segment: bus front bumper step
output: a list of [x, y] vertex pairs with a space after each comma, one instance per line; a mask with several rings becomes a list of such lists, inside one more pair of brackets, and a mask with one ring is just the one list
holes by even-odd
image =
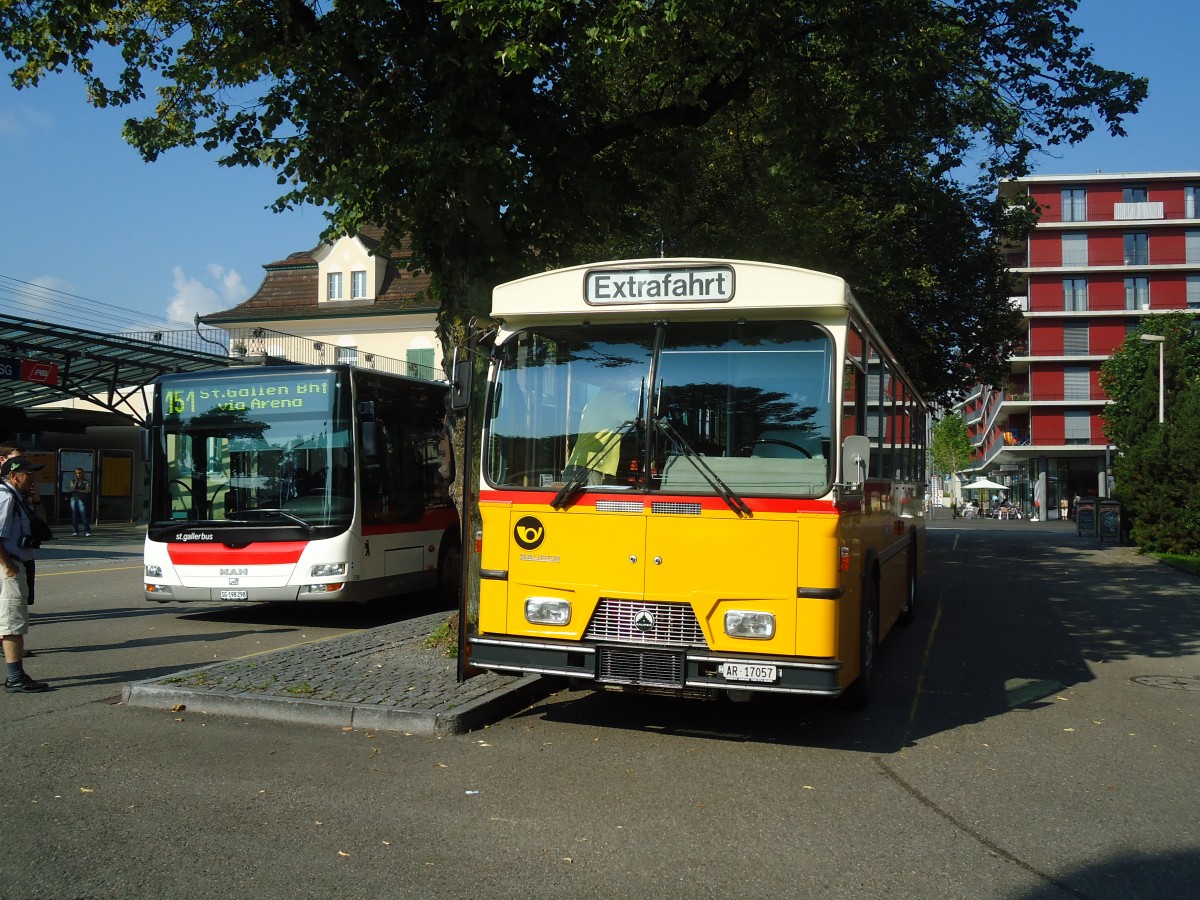
[[635, 644], [580, 644], [572, 642], [534, 641], [478, 636], [471, 638], [471, 665], [484, 669], [512, 673], [556, 675], [614, 685], [678, 691], [701, 689], [734, 690], [807, 695], [834, 696], [840, 693], [839, 676], [842, 664], [834, 660], [721, 653], [693, 647], [670, 647]]

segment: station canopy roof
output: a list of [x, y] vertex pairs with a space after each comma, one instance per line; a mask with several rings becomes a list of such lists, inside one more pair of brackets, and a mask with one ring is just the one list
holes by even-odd
[[[0, 314], [0, 416], [8, 431], [60, 430], [50, 422], [87, 426], [111, 421], [113, 412], [144, 426], [144, 412], [149, 408], [147, 387], [161, 374], [196, 371], [231, 365], [226, 348], [213, 345], [196, 346], [205, 340], [193, 332], [141, 332], [133, 334], [106, 334]], [[107, 411], [37, 409], [69, 398], [93, 402]], [[42, 424], [36, 428], [22, 427], [21, 422]]]

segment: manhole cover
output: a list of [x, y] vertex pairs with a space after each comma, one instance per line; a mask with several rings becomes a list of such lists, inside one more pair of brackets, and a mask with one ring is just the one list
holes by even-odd
[[1189, 691], [1200, 691], [1200, 678], [1168, 676], [1134, 676], [1131, 681], [1138, 684], [1155, 687]]

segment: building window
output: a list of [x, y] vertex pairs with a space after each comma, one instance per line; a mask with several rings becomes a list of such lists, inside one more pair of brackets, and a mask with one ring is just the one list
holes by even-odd
[[1064, 356], [1082, 356], [1089, 355], [1089, 327], [1087, 322], [1068, 321], [1064, 323]]
[[1071, 401], [1090, 400], [1090, 368], [1085, 365], [1066, 365], [1064, 369], [1064, 400]]
[[1124, 259], [1125, 265], [1149, 265], [1148, 244], [1148, 232], [1129, 232], [1124, 234]]
[[352, 286], [351, 299], [364, 299], [367, 295], [367, 274], [365, 270], [363, 271], [352, 271]]
[[435, 380], [434, 359], [434, 348], [420, 348], [418, 349], [410, 349], [406, 351], [407, 372], [408, 376], [431, 380]]
[[1063, 279], [1064, 311], [1087, 311], [1087, 280], [1083, 278]]
[[1072, 445], [1091, 444], [1091, 413], [1086, 410], [1066, 410], [1064, 416], [1065, 444]]
[[1148, 309], [1150, 305], [1149, 282], [1148, 277], [1130, 277], [1124, 279], [1125, 291], [1125, 310], [1131, 310]]
[[1086, 190], [1081, 188], [1066, 188], [1061, 191], [1062, 221], [1067, 222], [1080, 222], [1087, 221]]
[[1187, 230], [1185, 233], [1185, 263], [1192, 265], [1200, 264], [1200, 231], [1194, 230]]
[[1197, 211], [1198, 205], [1197, 200], [1200, 193], [1200, 187], [1190, 186], [1186, 186], [1184, 196], [1184, 217], [1190, 219], [1198, 218]]
[[327, 300], [341, 300], [343, 296], [342, 291], [342, 273], [338, 272], [331, 272], [327, 274]]
[[339, 364], [357, 365], [358, 357], [358, 349], [354, 346], [338, 346], [336, 362]]
[[1128, 203], [1143, 203], [1148, 201], [1148, 189], [1144, 186], [1131, 186], [1123, 188], [1123, 202]]
[[1186, 300], [1188, 309], [1200, 309], [1200, 275], [1190, 275], [1186, 277]]
[[1078, 233], [1062, 234], [1062, 266], [1067, 267], [1086, 267], [1088, 263], [1088, 240], [1086, 234]]

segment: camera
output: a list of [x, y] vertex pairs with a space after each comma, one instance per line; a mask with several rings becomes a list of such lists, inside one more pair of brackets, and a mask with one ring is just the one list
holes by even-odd
[[39, 549], [42, 542], [31, 535], [22, 535], [19, 539], [19, 547], [23, 549]]

